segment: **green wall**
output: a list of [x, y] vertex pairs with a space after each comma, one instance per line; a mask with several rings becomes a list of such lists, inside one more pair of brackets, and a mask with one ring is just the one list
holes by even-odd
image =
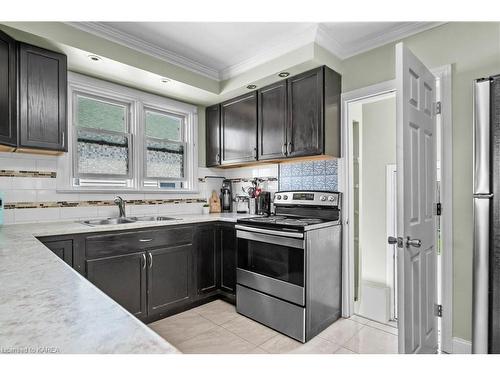
[[[405, 44], [429, 67], [437, 67], [452, 63], [453, 148], [453, 267], [454, 271], [453, 314], [453, 336], [471, 340], [472, 256], [472, 92], [472, 80], [477, 78], [500, 73], [500, 23], [450, 23], [404, 39]], [[394, 54], [394, 42], [343, 61], [343, 88], [344, 92], [394, 78], [395, 61]]]

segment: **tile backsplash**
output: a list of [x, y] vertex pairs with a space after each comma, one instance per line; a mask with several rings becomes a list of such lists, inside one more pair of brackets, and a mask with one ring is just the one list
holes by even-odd
[[[0, 153], [0, 190], [4, 195], [4, 224], [61, 220], [80, 220], [93, 218], [117, 216], [118, 211], [112, 202], [115, 193], [78, 193], [58, 192], [57, 187], [57, 177], [65, 171], [58, 170], [57, 157], [51, 156], [8, 153]], [[176, 214], [199, 214], [203, 204], [214, 190], [219, 194], [224, 177], [233, 180], [233, 197], [244, 195], [244, 191], [250, 186], [252, 178], [258, 178], [262, 181], [260, 186], [265, 190], [273, 193], [279, 190], [338, 190], [337, 159], [278, 164], [265, 164], [248, 167], [225, 169], [198, 168], [198, 192], [191, 194], [170, 194], [135, 192], [120, 194], [128, 202], [126, 214], [135, 215]], [[209, 175], [216, 178], [204, 178]]]
[[[118, 210], [112, 202], [115, 193], [94, 193], [82, 192], [76, 193], [61, 192], [57, 190], [57, 179], [64, 171], [58, 169], [58, 157], [52, 156], [9, 153], [0, 152], [0, 190], [4, 195], [4, 224], [66, 220], [82, 220], [92, 218], [110, 217], [118, 215]], [[238, 194], [242, 187], [250, 184], [249, 180], [255, 177], [270, 177], [275, 179], [264, 184], [263, 188], [272, 191], [277, 191], [277, 181], [278, 169], [277, 165], [264, 165], [251, 167], [228, 169], [211, 169], [202, 167], [198, 168], [198, 192], [191, 194], [172, 194], [133, 192], [120, 194], [127, 202], [127, 215], [138, 215], [199, 214], [212, 191], [220, 192], [223, 177], [235, 180], [234, 195]], [[206, 176], [217, 176], [221, 178], [203, 178]]]
[[279, 170], [279, 190], [309, 190], [334, 191], [338, 191], [338, 163], [337, 159], [330, 159], [326, 160], [310, 161], [292, 163], [285, 163], [280, 165]]

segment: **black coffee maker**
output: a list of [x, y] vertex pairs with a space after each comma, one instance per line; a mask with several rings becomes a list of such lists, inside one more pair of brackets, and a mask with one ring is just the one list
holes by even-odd
[[221, 196], [221, 200], [222, 212], [232, 212], [232, 184], [230, 180], [226, 179], [222, 181]]

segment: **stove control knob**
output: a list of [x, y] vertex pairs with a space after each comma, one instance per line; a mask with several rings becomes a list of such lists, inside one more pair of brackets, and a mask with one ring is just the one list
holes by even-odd
[[331, 194], [328, 198], [328, 201], [333, 202], [335, 201], [335, 197], [332, 195]]
[[279, 200], [281, 200], [281, 195], [276, 195], [276, 199]]
[[321, 196], [320, 197], [320, 201], [326, 201], [327, 199], [328, 198], [324, 195], [323, 195]]
[[285, 200], [289, 199], [288, 198], [288, 195], [284, 195], [283, 198]]

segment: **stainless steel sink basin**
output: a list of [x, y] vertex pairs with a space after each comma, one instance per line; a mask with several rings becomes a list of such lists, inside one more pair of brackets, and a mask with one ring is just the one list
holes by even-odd
[[82, 223], [91, 226], [110, 225], [125, 224], [139, 222], [150, 222], [161, 221], [176, 220], [175, 218], [164, 216], [145, 216], [143, 217], [138, 217], [116, 218], [99, 219], [91, 220], [87, 220], [80, 222]]
[[110, 225], [123, 224], [132, 223], [136, 221], [131, 218], [110, 218], [106, 219], [102, 219], [88, 220], [82, 221], [82, 223], [85, 224], [92, 226], [106, 225]]
[[129, 219], [134, 219], [132, 220], [142, 222], [145, 221], [161, 221], [176, 220], [176, 218], [164, 216], [145, 216], [143, 217], [132, 217]]

